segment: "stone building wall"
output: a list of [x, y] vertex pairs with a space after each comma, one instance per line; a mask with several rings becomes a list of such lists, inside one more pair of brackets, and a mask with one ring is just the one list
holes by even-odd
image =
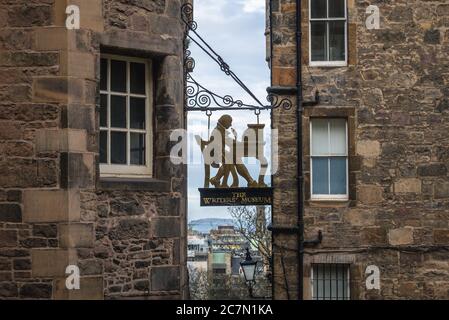
[[[312, 263], [351, 263], [351, 299], [364, 299], [449, 298], [449, 114], [448, 110], [449, 94], [449, 4], [445, 1], [404, 0], [388, 1], [366, 1], [348, 0], [349, 26], [349, 63], [347, 67], [321, 68], [308, 66], [308, 1], [302, 1], [303, 97], [307, 100], [311, 99], [316, 86], [320, 92], [320, 102], [317, 106], [304, 108], [303, 129], [305, 181], [305, 239], [315, 239], [318, 230], [322, 230], [324, 238], [321, 245], [306, 249], [305, 258], [304, 296], [310, 298], [310, 267]], [[310, 201], [310, 173], [309, 126], [311, 117], [343, 117], [349, 121], [349, 201], [331, 203]], [[274, 127], [279, 129], [280, 170], [274, 178], [275, 200], [273, 215], [274, 223], [290, 226], [297, 225], [296, 186], [296, 120], [294, 111], [275, 111], [273, 121]], [[295, 0], [273, 0], [272, 4], [273, 12], [273, 29], [272, 86], [296, 86], [295, 19]], [[293, 234], [274, 235], [275, 269], [275, 298], [295, 298], [297, 290], [297, 236]], [[381, 290], [368, 290], [365, 286], [365, 267], [376, 264], [381, 270]], [[366, 9], [370, 3], [380, 8], [381, 30], [369, 30], [365, 27]]]
[[[151, 0], [145, 1], [123, 0], [0, 0], [0, 298], [89, 299], [135, 298], [156, 299], [180, 298], [186, 296], [186, 200], [185, 167], [172, 165], [169, 159], [170, 146], [169, 134], [171, 129], [185, 127], [183, 108], [183, 54], [184, 30], [180, 20], [181, 0]], [[99, 148], [99, 94], [100, 56], [105, 53], [152, 59], [154, 68], [153, 117], [153, 178], [142, 180], [100, 178], [98, 158]], [[65, 286], [66, 266], [76, 264], [81, 270], [81, 290], [68, 291]], [[71, 4], [79, 5], [81, 17], [81, 30], [66, 30], [66, 7]]]

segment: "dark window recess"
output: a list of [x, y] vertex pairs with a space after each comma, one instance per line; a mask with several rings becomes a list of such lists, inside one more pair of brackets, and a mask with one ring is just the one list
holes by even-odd
[[107, 91], [108, 89], [107, 85], [108, 81], [108, 60], [106, 59], [101, 59], [101, 71], [100, 86], [100, 90], [102, 90]]
[[345, 60], [345, 21], [329, 21], [329, 45], [330, 49], [329, 54], [329, 61], [341, 61]]
[[142, 98], [137, 98], [131, 97], [130, 100], [130, 128], [133, 129], [145, 129], [145, 122], [146, 116], [145, 111], [146, 103], [146, 99]]
[[325, 61], [327, 58], [327, 39], [326, 22], [316, 21], [311, 21], [311, 31], [312, 61]]
[[111, 164], [127, 164], [127, 133], [121, 132], [116, 132], [112, 131], [111, 134]]
[[127, 75], [126, 68], [127, 64], [126, 61], [122, 61], [112, 60], [110, 61], [111, 65], [111, 91], [116, 92], [123, 92], [123, 93], [127, 92]]
[[226, 274], [226, 269], [213, 269], [213, 273], [216, 274]]
[[107, 163], [108, 161], [107, 147], [108, 143], [108, 132], [106, 131], [100, 131], [100, 163]]
[[130, 145], [131, 143], [130, 150], [131, 164], [134, 165], [145, 165], [145, 135], [143, 134], [135, 133], [131, 133], [130, 140]]
[[350, 285], [349, 264], [312, 264], [312, 296], [313, 300], [350, 300]]
[[133, 94], [140, 94], [145, 95], [146, 93], [145, 68], [145, 64], [139, 63], [130, 63], [130, 92]]
[[111, 127], [116, 128], [125, 128], [127, 127], [126, 122], [126, 97], [120, 96], [111, 96]]
[[108, 96], [104, 94], [101, 94], [100, 103], [101, 101], [100, 108], [100, 127], [107, 127], [108, 117]]
[[345, 7], [345, 0], [332, 0], [330, 1], [329, 2], [329, 17], [332, 18], [337, 18], [344, 17], [345, 15], [345, 11], [344, 13]]

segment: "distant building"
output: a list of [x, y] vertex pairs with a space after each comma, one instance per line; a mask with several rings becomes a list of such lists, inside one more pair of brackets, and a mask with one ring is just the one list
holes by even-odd
[[243, 259], [246, 248], [251, 248], [251, 244], [232, 226], [218, 226], [216, 230], [211, 230], [209, 238], [210, 250], [208, 261], [208, 267], [210, 271], [210, 275], [240, 275], [240, 263]]
[[233, 251], [238, 252], [236, 251], [244, 250], [248, 247], [250, 247], [250, 243], [237, 231], [235, 230], [234, 226], [218, 226], [216, 230], [210, 230], [210, 244], [213, 251], [221, 251], [219, 250], [228, 251]]
[[198, 233], [195, 233], [189, 230], [187, 245], [188, 249], [187, 254], [187, 263], [188, 267], [201, 271], [207, 271], [208, 263], [207, 264], [208, 259], [209, 247], [208, 242], [208, 238]]

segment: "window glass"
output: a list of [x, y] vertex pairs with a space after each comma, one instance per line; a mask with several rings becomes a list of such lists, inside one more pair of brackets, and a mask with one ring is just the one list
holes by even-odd
[[327, 0], [312, 0], [311, 3], [311, 17], [314, 18], [326, 18], [327, 16]]
[[312, 61], [327, 61], [327, 37], [326, 22], [318, 21], [311, 21], [311, 53]]
[[350, 300], [350, 291], [348, 286], [349, 282], [349, 265], [345, 264], [312, 264], [312, 298], [315, 300]]
[[312, 159], [313, 171], [313, 194], [322, 194], [324, 195], [329, 194], [329, 183], [328, 176], [329, 178], [328, 167], [328, 157], [317, 157]]
[[111, 96], [111, 127], [118, 128], [125, 128], [127, 127], [126, 122], [126, 97], [122, 96]]
[[111, 91], [116, 92], [123, 92], [123, 93], [127, 92], [127, 84], [126, 86], [127, 78], [127, 72], [126, 65], [127, 65], [126, 61], [111, 60]]
[[101, 63], [100, 70], [101, 68], [100, 85], [100, 90], [108, 90], [107, 86], [108, 76], [108, 60], [106, 59], [101, 59]]
[[329, 146], [328, 123], [328, 119], [314, 119], [312, 123], [312, 156], [319, 155], [329, 155]]
[[329, 21], [329, 61], [341, 61], [345, 60], [345, 21]]
[[146, 86], [145, 79], [145, 64], [139, 63], [130, 63], [130, 87], [131, 93], [136, 94], [145, 94], [146, 90], [145, 91]]
[[108, 102], [107, 103], [108, 96], [105, 94], [101, 94], [100, 99], [100, 126], [103, 127], [107, 127], [108, 117], [108, 112], [107, 108]]
[[329, 2], [329, 15], [327, 15], [331, 18], [344, 18], [345, 16], [345, 0], [328, 0]]
[[347, 181], [347, 140], [346, 119], [312, 119], [311, 123], [312, 127], [311, 146], [312, 188], [312, 195], [317, 195], [321, 197], [326, 196], [345, 196], [348, 190]]
[[150, 72], [150, 64], [141, 59], [111, 56], [105, 55], [101, 57], [100, 70], [101, 79], [99, 120], [100, 124], [100, 165], [101, 174], [112, 175], [142, 175], [151, 176], [151, 157], [149, 153], [152, 141], [149, 136], [151, 123], [151, 113], [149, 112], [150, 94], [146, 88], [151, 88], [148, 82], [151, 78], [146, 72]]
[[330, 163], [330, 194], [341, 195], [345, 195], [347, 190], [346, 185], [346, 174], [347, 170], [346, 166], [347, 164], [346, 157], [334, 157], [329, 159]]
[[131, 159], [130, 163], [133, 165], [145, 165], [145, 135], [143, 134], [135, 133], [131, 133], [130, 140], [131, 147], [130, 154]]
[[346, 30], [347, 21], [346, 16], [346, 0], [310, 0], [310, 60], [313, 62], [346, 62], [346, 43], [347, 39]]
[[116, 132], [112, 131], [111, 134], [111, 163], [114, 164], [126, 164], [127, 162], [127, 147], [126, 138], [127, 134], [124, 132]]
[[225, 259], [227, 254], [219, 252], [215, 252], [214, 254], [213, 252], [213, 259], [212, 259], [214, 264], [222, 264], [226, 263]]
[[346, 119], [329, 119], [330, 133], [330, 155], [341, 155], [345, 156], [347, 152], [346, 139]]
[[100, 163], [107, 163], [108, 161], [107, 147], [108, 143], [108, 132], [106, 131], [100, 131]]
[[145, 129], [145, 125], [146, 115], [145, 116], [146, 99], [144, 98], [137, 98], [131, 97], [130, 100], [130, 128], [135, 129]]

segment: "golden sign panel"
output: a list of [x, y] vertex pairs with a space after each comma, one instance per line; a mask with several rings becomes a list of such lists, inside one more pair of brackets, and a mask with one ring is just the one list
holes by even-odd
[[248, 206], [271, 205], [273, 200], [273, 188], [199, 188], [200, 196], [200, 205], [204, 207], [207, 206]]

